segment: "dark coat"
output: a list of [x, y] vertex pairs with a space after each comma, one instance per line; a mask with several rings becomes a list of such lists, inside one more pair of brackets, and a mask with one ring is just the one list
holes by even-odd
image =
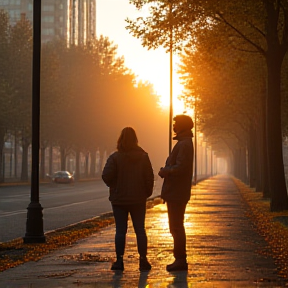
[[172, 139], [178, 140], [166, 162], [165, 166], [163, 169], [166, 175], [165, 175], [163, 184], [161, 194], [162, 199], [168, 202], [171, 201], [171, 202], [186, 203], [189, 201], [191, 194], [193, 162], [194, 149], [192, 139], [193, 135], [191, 130], [180, 132], [176, 137]]
[[140, 147], [137, 148], [128, 152], [115, 152], [109, 156], [105, 165], [102, 175], [103, 180], [109, 188], [110, 195], [109, 198], [112, 204], [122, 205], [142, 203], [145, 202], [148, 197], [152, 195], [154, 182], [154, 176], [152, 166], [148, 154]]

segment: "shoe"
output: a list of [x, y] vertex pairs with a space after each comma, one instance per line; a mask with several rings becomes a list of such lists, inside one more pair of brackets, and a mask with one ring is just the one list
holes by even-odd
[[188, 269], [188, 262], [187, 264], [186, 259], [176, 259], [173, 263], [166, 266], [166, 270], [169, 272], [176, 271], [187, 271]]
[[116, 260], [117, 261], [113, 263], [111, 267], [111, 270], [118, 270], [123, 271], [124, 269], [124, 267], [123, 258], [120, 259], [120, 258]]
[[148, 261], [146, 257], [144, 258], [140, 258], [139, 265], [139, 270], [142, 272], [146, 271], [150, 271], [152, 267], [151, 268], [151, 264]]

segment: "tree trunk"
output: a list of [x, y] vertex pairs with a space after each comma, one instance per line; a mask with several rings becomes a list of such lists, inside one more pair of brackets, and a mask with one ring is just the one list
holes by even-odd
[[14, 176], [16, 180], [18, 176], [18, 149], [17, 151], [18, 144], [17, 146], [18, 142], [17, 144], [18, 139], [17, 136], [17, 131], [15, 131], [15, 135], [14, 150]]
[[46, 147], [41, 146], [40, 151], [41, 151], [40, 153], [41, 157], [40, 164], [40, 179], [42, 179], [42, 181], [45, 177], [45, 151]]
[[262, 101], [261, 116], [261, 129], [262, 131], [261, 136], [262, 142], [261, 140], [262, 145], [261, 150], [262, 148], [262, 156], [263, 158], [261, 168], [262, 180], [262, 184], [263, 198], [270, 198], [271, 196], [269, 185], [268, 161], [268, 157], [267, 150], [268, 152], [267, 145], [267, 139], [266, 118], [266, 95], [264, 92], [261, 101]]
[[76, 154], [75, 156], [76, 160], [75, 175], [76, 180], [79, 180], [80, 178], [80, 151], [78, 150], [76, 150], [75, 154]]
[[245, 181], [244, 176], [243, 165], [244, 167], [243, 151], [243, 147], [239, 147], [237, 154], [238, 154], [237, 159], [238, 157], [237, 163], [238, 161], [238, 171], [239, 175], [238, 178], [243, 182]]
[[89, 153], [88, 151], [85, 155], [85, 177], [88, 178], [89, 168]]
[[267, 137], [268, 159], [268, 163], [271, 197], [271, 211], [280, 211], [288, 209], [288, 201], [285, 178], [283, 158], [282, 143], [281, 118], [281, 103], [280, 84], [281, 66], [281, 62], [276, 60], [275, 54], [270, 59], [269, 54], [267, 58], [268, 74], [268, 84], [267, 107]]
[[22, 147], [22, 162], [21, 177], [21, 181], [28, 182], [28, 147], [29, 149], [30, 142], [23, 140]]
[[50, 144], [49, 149], [49, 175], [52, 175], [53, 173], [53, 148], [52, 144]]
[[[281, 68], [284, 57], [287, 51], [282, 48], [286, 46], [281, 46], [278, 34], [279, 7], [274, 5], [274, 1], [266, 1], [267, 19], [267, 48], [266, 59], [268, 75], [267, 86], [267, 126], [266, 124], [267, 132], [268, 169], [269, 173], [269, 184], [271, 195], [271, 200], [270, 207], [271, 211], [280, 211], [288, 209], [288, 201], [283, 160], [282, 142], [281, 119]], [[285, 24], [285, 29], [288, 29], [286, 22]], [[287, 41], [287, 39], [283, 39], [283, 41]]]
[[3, 145], [2, 148], [0, 144], [0, 183], [4, 182], [4, 177], [3, 173], [4, 175], [3, 166]]
[[246, 164], [247, 164], [246, 161], [246, 147], [241, 147], [240, 154], [241, 152], [241, 179], [243, 183], [247, 184], [247, 179]]
[[91, 178], [95, 178], [96, 176], [96, 150], [93, 150], [91, 153], [91, 163], [90, 172], [90, 176]]
[[249, 168], [249, 183], [251, 188], [255, 188], [256, 186], [256, 171], [255, 160], [256, 160], [255, 156], [256, 152], [255, 141], [255, 130], [252, 125], [252, 123], [250, 123], [249, 136], [249, 147], [248, 151], [249, 151], [248, 155], [249, 155], [248, 159], [249, 163], [248, 162]]
[[256, 166], [256, 184], [255, 188], [256, 192], [262, 192], [263, 190], [263, 183], [262, 179], [263, 177], [262, 173], [263, 159], [263, 151], [262, 134], [262, 130], [261, 113], [260, 113], [258, 114], [257, 115], [257, 122], [255, 131], [256, 139], [255, 137], [256, 151], [255, 149], [256, 156], [255, 154], [256, 160], [255, 162]]
[[61, 171], [65, 171], [66, 169], [66, 152], [64, 147], [60, 147], [60, 151], [61, 167]]
[[238, 164], [237, 149], [233, 150], [232, 151], [232, 159], [234, 159], [230, 162], [232, 162], [232, 174], [237, 178], [239, 178], [238, 169]]
[[5, 132], [4, 130], [0, 128], [0, 183], [4, 182], [3, 167], [3, 154], [4, 142]]
[[[227, 162], [227, 171], [229, 174], [233, 174], [235, 177], [235, 159], [233, 153], [231, 149], [229, 149], [227, 155], [228, 153]], [[216, 169], [215, 174], [218, 174], [217, 167], [217, 159], [216, 161], [216, 166], [215, 164]]]

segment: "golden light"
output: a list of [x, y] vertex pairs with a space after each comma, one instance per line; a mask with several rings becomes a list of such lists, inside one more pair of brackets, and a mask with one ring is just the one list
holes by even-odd
[[[160, 97], [160, 103], [161, 107], [165, 109], [169, 109], [170, 103], [170, 90], [169, 83], [167, 80], [166, 74], [162, 77], [157, 77], [157, 79], [153, 80], [153, 84], [156, 92]], [[180, 100], [179, 97], [182, 93], [183, 87], [180, 82], [179, 76], [175, 73], [173, 73], [173, 113], [174, 115], [178, 114], [182, 114], [184, 112], [185, 108], [183, 101]]]

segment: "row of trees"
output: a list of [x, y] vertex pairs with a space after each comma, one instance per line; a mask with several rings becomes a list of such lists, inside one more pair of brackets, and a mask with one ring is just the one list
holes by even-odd
[[284, 0], [251, 0], [247, 1], [227, 0], [204, 1], [198, 0], [141, 0], [130, 2], [140, 9], [146, 5], [150, 5], [150, 15], [135, 20], [127, 19], [127, 29], [135, 36], [141, 39], [144, 46], [151, 48], [163, 46], [169, 49], [182, 51], [182, 63], [180, 69], [187, 93], [183, 96], [187, 104], [197, 109], [197, 124], [219, 156], [224, 154], [230, 161], [230, 170], [238, 177], [248, 183], [258, 191], [263, 191], [263, 197], [271, 197], [271, 211], [288, 209], [288, 202], [283, 161], [282, 148], [283, 136], [287, 136], [288, 94], [287, 70], [288, 66], [287, 52], [288, 48], [288, 2]]
[[[117, 139], [124, 126], [133, 126], [138, 134], [140, 143], [149, 153], [156, 170], [166, 158], [164, 149], [154, 150], [154, 139], [165, 139], [167, 122], [167, 112], [161, 110], [158, 104], [158, 97], [153, 91], [153, 87], [148, 83], [137, 82], [134, 74], [125, 66], [123, 57], [117, 56], [117, 47], [106, 38], [101, 36], [84, 46], [75, 46], [67, 47], [65, 41], [58, 41], [42, 44], [41, 83], [41, 123], [40, 134], [41, 158], [40, 177], [45, 177], [45, 152], [47, 147], [58, 147], [61, 153], [61, 170], [65, 170], [66, 156], [72, 153], [76, 158], [76, 178], [79, 173], [79, 153], [89, 153], [91, 157], [91, 176], [94, 176], [95, 168], [96, 151], [109, 153], [115, 149]], [[32, 60], [32, 31], [31, 24], [28, 20], [23, 18], [13, 27], [9, 26], [9, 17], [4, 11], [0, 11], [0, 125], [0, 181], [3, 181], [2, 164], [2, 153], [7, 132], [12, 133], [22, 148], [22, 163], [21, 180], [28, 181], [28, 149], [31, 144]]]

